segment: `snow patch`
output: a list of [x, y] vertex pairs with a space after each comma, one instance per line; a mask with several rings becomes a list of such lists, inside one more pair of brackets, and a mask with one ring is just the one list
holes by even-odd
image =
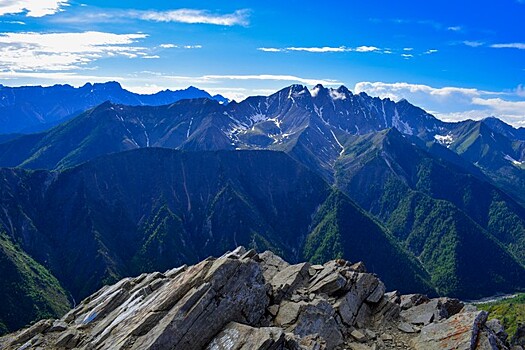
[[315, 96], [316, 98], [320, 90], [320, 88], [316, 86], [316, 87], [313, 88], [310, 92], [311, 96], [315, 98]]
[[190, 132], [192, 126], [193, 120], [193, 118], [191, 118], [189, 124], [186, 135], [186, 138], [189, 138]]
[[439, 143], [447, 147], [451, 147], [450, 146], [454, 141], [453, 136], [449, 134], [450, 135], [434, 135], [434, 139]]
[[392, 119], [392, 126], [404, 134], [413, 135], [413, 131], [408, 124], [408, 123], [401, 120], [398, 112], [397, 108], [395, 108], [394, 113], [394, 115]]
[[384, 120], [385, 125], [384, 126], [386, 129], [388, 126], [387, 118], [386, 115], [385, 106], [385, 102], [383, 99], [381, 102], [382, 110], [382, 112]]
[[291, 95], [294, 97], [298, 97], [305, 94], [307, 90], [305, 89], [302, 90], [298, 92], [295, 92]]
[[[318, 108], [317, 105], [314, 104], [314, 111], [319, 117], [325, 125], [330, 125], [330, 123], [326, 120], [323, 117], [323, 107]], [[335, 109], [335, 106], [334, 107]]]
[[506, 155], [505, 154], [504, 159], [505, 159], [511, 162], [513, 165], [520, 166], [525, 164], [525, 161], [518, 161], [511, 157], [512, 156]]
[[339, 147], [341, 148], [341, 150], [339, 155], [342, 156], [345, 150], [344, 146], [342, 145], [338, 139], [333, 131], [334, 130], [330, 130], [334, 139]]
[[266, 120], [266, 116], [264, 114], [258, 113], [256, 114], [251, 116], [250, 119], [253, 123], [254, 124], [259, 122], [264, 121]]
[[343, 93], [333, 89], [330, 89], [330, 92], [329, 92], [332, 99], [333, 100], [345, 100], [347, 98], [346, 94]]
[[278, 119], [277, 118], [277, 117], [273, 118], [267, 120], [270, 121], [274, 123], [279, 129], [281, 129], [282, 121]]

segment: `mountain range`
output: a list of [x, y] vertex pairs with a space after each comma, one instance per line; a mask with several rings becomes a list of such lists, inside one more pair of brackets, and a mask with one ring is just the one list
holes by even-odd
[[[67, 295], [71, 301], [87, 296], [102, 285], [130, 275], [165, 269], [221, 253], [238, 245], [273, 250], [292, 262], [306, 259], [317, 264], [336, 258], [365, 262], [369, 270], [380, 274], [390, 288], [465, 298], [475, 298], [525, 289], [525, 152], [524, 130], [512, 127], [495, 118], [447, 124], [405, 100], [396, 101], [352, 93], [343, 86], [337, 89], [293, 85], [271, 95], [250, 97], [241, 102], [222, 103], [209, 98], [186, 99], [160, 106], [132, 106], [107, 101], [43, 132], [25, 135], [11, 135], [0, 138], [1, 193], [0, 214], [4, 246], [22, 255], [17, 266], [32, 264], [39, 267], [31, 277], [20, 268], [10, 277], [13, 281], [42, 279], [53, 288], [41, 305], [33, 301], [24, 323], [34, 319], [40, 309], [59, 312]], [[15, 329], [11, 311], [0, 314], [5, 329]]]
[[216, 100], [222, 103], [228, 103], [227, 99], [219, 95], [212, 96], [205, 91], [192, 87], [182, 90], [171, 91], [165, 90], [151, 95], [137, 94], [124, 89], [118, 82], [94, 83], [88, 83], [79, 88], [75, 88], [69, 85], [56, 85], [48, 87], [34, 86], [11, 87], [0, 85], [0, 134], [32, 133], [44, 130], [74, 117], [85, 110], [96, 106], [106, 101], [129, 105], [162, 105], [172, 103], [183, 99], [196, 98], [208, 98]]

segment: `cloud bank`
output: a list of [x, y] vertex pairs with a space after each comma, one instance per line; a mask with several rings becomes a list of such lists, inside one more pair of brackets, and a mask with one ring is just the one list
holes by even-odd
[[342, 52], [377, 52], [382, 50], [378, 47], [372, 46], [368, 46], [348, 47], [344, 46], [334, 47], [325, 46], [323, 47], [290, 47], [282, 48], [266, 47], [262, 47], [258, 48], [259, 51], [268, 52], [283, 52], [298, 51], [314, 53], [319, 53]]
[[54, 18], [54, 23], [80, 24], [107, 23], [126, 22], [132, 20], [137, 20], [164, 23], [173, 23], [202, 24], [231, 27], [232, 26], [249, 26], [250, 10], [246, 9], [237, 10], [231, 13], [220, 13], [202, 9], [191, 9], [185, 8], [161, 11], [157, 10], [116, 9], [100, 8], [93, 7], [80, 13], [70, 14]]
[[449, 87], [436, 88], [426, 85], [401, 82], [396, 83], [374, 82], [360, 82], [355, 85], [354, 92], [365, 92], [370, 95], [385, 98], [389, 98], [396, 101], [404, 98], [415, 105], [419, 106], [443, 120], [448, 121], [458, 121], [468, 119], [480, 119], [491, 116], [495, 116], [516, 127], [525, 126], [525, 96], [524, 89], [521, 85], [512, 91], [499, 92], [487, 91], [471, 88]]
[[68, 0], [2, 0], [0, 3], [0, 16], [11, 14], [15, 14], [26, 13], [26, 17], [41, 17], [54, 14], [60, 11], [63, 7], [68, 5]]
[[147, 34], [119, 34], [89, 31], [77, 33], [38, 33], [32, 32], [10, 33], [0, 33], [0, 70], [9, 71], [35, 71], [39, 70], [48, 71], [65, 71], [83, 68], [89, 63], [107, 57], [120, 56], [135, 58], [148, 55], [147, 49], [135, 45], [138, 40], [146, 38]]
[[164, 22], [175, 22], [193, 24], [209, 24], [223, 26], [231, 26], [238, 25], [245, 26], [249, 24], [248, 18], [249, 16], [249, 11], [245, 9], [236, 11], [229, 14], [218, 14], [212, 13], [206, 10], [186, 9], [176, 9], [178, 10], [162, 11], [129, 11], [128, 16], [147, 21]]

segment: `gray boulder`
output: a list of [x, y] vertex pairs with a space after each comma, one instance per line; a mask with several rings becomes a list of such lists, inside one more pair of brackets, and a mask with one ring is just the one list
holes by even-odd
[[[427, 325], [435, 321], [438, 321], [447, 318], [456, 314], [463, 308], [463, 303], [456, 299], [446, 298], [439, 298], [430, 300], [426, 302], [418, 303], [414, 306], [407, 308], [410, 303], [405, 301], [403, 305], [403, 297], [401, 307], [406, 309], [401, 312], [401, 316], [405, 321], [414, 325]], [[422, 299], [417, 300], [422, 302]]]
[[273, 327], [266, 327], [256, 328], [238, 323], [232, 322], [227, 325], [219, 334], [215, 336], [207, 346], [205, 350], [274, 350], [283, 349], [285, 344], [285, 336], [284, 332], [281, 328]]
[[310, 278], [309, 272], [310, 264], [308, 263], [302, 263], [300, 264], [292, 265], [284, 268], [275, 274], [271, 280], [271, 284], [273, 292], [273, 295], [275, 302], [278, 302], [284, 298], [284, 297], [289, 296], [298, 288], [306, 283]]
[[412, 340], [412, 344], [416, 350], [440, 350], [445, 349], [472, 350], [476, 349], [480, 336], [482, 330], [487, 319], [488, 314], [484, 311], [469, 312], [459, 313], [441, 322], [433, 323], [423, 327], [420, 334]]

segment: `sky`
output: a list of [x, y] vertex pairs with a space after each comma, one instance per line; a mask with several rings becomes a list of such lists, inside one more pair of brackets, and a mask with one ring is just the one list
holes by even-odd
[[319, 1], [301, 0], [230, 1], [104, 0], [0, 0], [0, 84], [10, 86], [68, 84], [78, 86], [91, 82], [119, 81], [126, 89], [140, 93], [152, 93], [166, 89], [177, 90], [192, 85], [239, 101], [250, 95], [268, 95], [286, 86], [297, 83], [312, 87], [318, 83], [331, 87], [346, 86], [354, 92], [398, 100], [404, 98], [444, 120], [451, 121], [496, 116], [515, 126], [525, 126], [525, 0], [475, 1], [379, 1], [331, 0]]

